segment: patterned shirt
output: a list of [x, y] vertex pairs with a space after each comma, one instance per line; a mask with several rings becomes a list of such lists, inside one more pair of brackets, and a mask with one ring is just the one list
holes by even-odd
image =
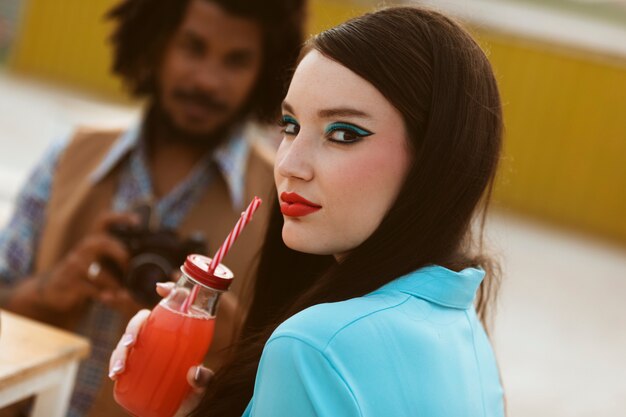
[[[120, 137], [100, 164], [91, 174], [90, 181], [96, 183], [101, 180], [120, 162], [120, 181], [114, 196], [111, 209], [118, 212], [129, 211], [139, 202], [152, 202], [157, 221], [162, 227], [175, 228], [181, 223], [187, 213], [200, 198], [213, 179], [212, 167], [216, 165], [228, 185], [233, 207], [238, 209], [243, 208], [245, 168], [250, 147], [243, 135], [243, 129], [238, 130], [212, 154], [200, 160], [186, 178], [166, 195], [159, 199], [154, 198], [152, 183], [146, 158], [146, 147], [141, 134], [141, 126], [135, 126], [127, 131]], [[33, 273], [38, 241], [45, 221], [46, 208], [51, 194], [51, 188], [57, 163], [68, 144], [70, 138], [63, 138], [51, 146], [37, 165], [18, 195], [13, 214], [5, 228], [0, 231], [0, 289], [7, 289]], [[90, 357], [81, 364], [68, 413], [68, 417], [81, 417], [87, 414], [94, 400], [107, 369], [109, 355], [118, 339], [120, 318], [117, 312], [99, 303], [93, 303], [90, 310], [78, 327], [78, 332], [91, 340], [92, 350]]]

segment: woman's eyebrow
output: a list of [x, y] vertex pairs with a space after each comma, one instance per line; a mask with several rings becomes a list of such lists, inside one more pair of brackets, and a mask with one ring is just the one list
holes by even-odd
[[355, 117], [369, 119], [372, 117], [367, 113], [357, 109], [346, 107], [341, 107], [339, 108], [323, 109], [318, 112], [318, 116], [321, 118], [349, 117]]
[[295, 114], [295, 113], [292, 106], [287, 102], [285, 101], [283, 101], [281, 106], [283, 110], [290, 113]]
[[[324, 109], [318, 111], [318, 116], [321, 118], [348, 117], [357, 117], [366, 119], [370, 119], [371, 117], [369, 114], [361, 110], [356, 109], [348, 107], [340, 107], [336, 108]], [[283, 110], [290, 113], [295, 114], [293, 107], [287, 102], [283, 100], [282, 107]]]

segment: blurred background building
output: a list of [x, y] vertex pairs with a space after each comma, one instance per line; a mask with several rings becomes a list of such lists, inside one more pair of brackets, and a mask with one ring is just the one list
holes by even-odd
[[[504, 280], [493, 334], [507, 394], [509, 416], [620, 416], [626, 411], [626, 312], [622, 306], [626, 285], [626, 0], [431, 0], [424, 3], [457, 17], [473, 32], [486, 51], [496, 71], [503, 99], [506, 129], [505, 152], [495, 196], [497, 210], [490, 217], [487, 233], [494, 251], [502, 259]], [[117, 0], [0, 0], [0, 225], [8, 218], [14, 197], [29, 170], [52, 139], [68, 132], [76, 124], [125, 126], [137, 117], [140, 103], [129, 101], [118, 80], [109, 75], [110, 51], [106, 42], [110, 27], [101, 17]], [[380, 5], [378, 0], [311, 0], [308, 32], [314, 33]]]

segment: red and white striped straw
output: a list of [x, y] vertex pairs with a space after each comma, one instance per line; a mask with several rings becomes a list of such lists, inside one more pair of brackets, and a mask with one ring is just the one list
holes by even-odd
[[244, 228], [251, 220], [254, 213], [259, 207], [263, 201], [259, 197], [255, 196], [253, 200], [242, 214], [234, 228], [229, 234], [224, 242], [212, 259], [212, 261], [209, 267], [209, 273], [213, 273], [224, 257], [233, 245], [235, 241], [239, 236]]
[[[207, 272], [213, 274], [215, 270], [229, 250], [244, 228], [252, 219], [254, 212], [258, 209], [262, 202], [262, 201], [259, 197], [255, 196], [253, 200], [245, 211], [241, 215], [233, 230], [229, 234], [226, 239], [213, 258]], [[194, 303], [199, 291], [199, 286], [195, 285], [187, 298], [183, 303], [181, 310], [186, 314], [193, 303]]]
[[180, 309], [184, 314], [188, 314], [189, 309], [193, 303], [196, 299], [200, 288], [199, 286], [194, 284], [194, 285], [190, 293], [184, 301]]

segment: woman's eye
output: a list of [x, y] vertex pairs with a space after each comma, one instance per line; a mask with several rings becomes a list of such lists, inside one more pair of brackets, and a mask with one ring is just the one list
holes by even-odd
[[334, 123], [327, 128], [326, 135], [327, 139], [333, 142], [345, 144], [357, 142], [363, 138], [372, 135], [373, 133], [357, 126], [345, 123]]
[[297, 135], [299, 132], [300, 127], [297, 122], [293, 118], [285, 116], [280, 120], [278, 124], [282, 127], [281, 132], [286, 135]]
[[328, 133], [328, 138], [333, 141], [342, 142], [353, 142], [358, 140], [363, 136], [360, 136], [354, 132], [347, 130], [342, 130], [338, 129]]
[[299, 131], [299, 127], [297, 124], [288, 122], [288, 123], [285, 124], [283, 131], [286, 134], [293, 135], [297, 135], [297, 134]]

